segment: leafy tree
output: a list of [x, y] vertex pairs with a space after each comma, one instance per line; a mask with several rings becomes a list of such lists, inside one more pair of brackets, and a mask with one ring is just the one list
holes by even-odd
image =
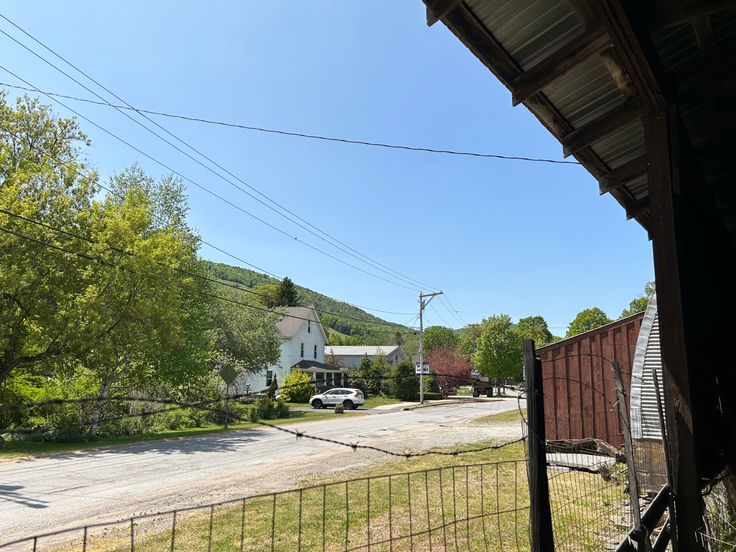
[[482, 324], [469, 324], [461, 330], [459, 338], [458, 346], [461, 353], [467, 356], [471, 356], [476, 350], [476, 344], [481, 332]]
[[280, 285], [276, 283], [262, 283], [257, 285], [253, 288], [254, 294], [262, 305], [268, 308], [273, 308], [277, 305], [278, 299], [278, 294], [280, 289]]
[[414, 401], [418, 399], [419, 389], [419, 379], [415, 372], [415, 368], [411, 361], [407, 360], [403, 360], [394, 366], [391, 374], [392, 378], [390, 384], [391, 393], [396, 398], [408, 401]]
[[458, 336], [452, 328], [441, 326], [430, 326], [424, 331], [423, 342], [424, 350], [426, 354], [430, 354], [434, 350], [450, 347], [456, 347], [458, 343]]
[[566, 337], [570, 337], [585, 332], [589, 331], [604, 325], [610, 323], [611, 319], [598, 307], [594, 307], [580, 311], [568, 327]]
[[620, 318], [628, 317], [639, 312], [645, 311], [648, 305], [650, 296], [654, 293], [654, 282], [647, 282], [645, 285], [644, 294], [637, 297], [632, 300], [627, 308], [623, 309]]
[[299, 369], [294, 369], [291, 373], [286, 376], [281, 387], [281, 399], [287, 402], [302, 403], [307, 403], [314, 392], [314, 388], [309, 375]]
[[548, 327], [547, 323], [542, 316], [530, 316], [519, 320], [516, 326], [517, 330], [521, 339], [533, 339], [537, 348], [546, 345], [552, 342], [554, 338]]
[[[0, 383], [16, 370], [40, 369], [42, 365], [76, 358], [89, 350], [104, 329], [93, 324], [94, 316], [87, 307], [94, 304], [95, 293], [87, 290], [93, 283], [94, 263], [43, 245], [79, 250], [78, 239], [51, 231], [0, 212], [0, 225], [7, 231], [0, 233], [0, 373]], [[73, 233], [88, 234], [89, 210], [97, 183], [97, 175], [87, 170], [78, 147], [88, 141], [73, 119], [55, 119], [48, 108], [26, 97], [17, 99], [14, 106], [6, 103], [4, 93], [0, 93], [0, 209], [37, 221], [45, 221]]]
[[467, 356], [460, 353], [457, 348], [449, 347], [433, 350], [427, 357], [430, 369], [442, 390], [449, 394], [455, 391], [459, 385], [465, 385], [469, 382], [472, 366]]
[[400, 331], [396, 331], [394, 335], [394, 344], [400, 346], [401, 346], [405, 343], [405, 339], [401, 332]]
[[359, 366], [358, 371], [359, 377], [365, 387], [367, 396], [376, 396], [380, 395], [381, 387], [381, 378], [380, 367], [374, 366], [375, 361], [373, 361], [365, 354]]
[[299, 300], [299, 294], [294, 283], [289, 277], [285, 277], [280, 284], [276, 296], [276, 301], [275, 306], [285, 307], [296, 306]]
[[492, 379], [520, 378], [522, 371], [522, 341], [509, 316], [505, 314], [500, 314], [488, 318], [483, 321], [480, 335], [477, 342], [477, 348], [471, 359], [472, 363], [480, 373]]

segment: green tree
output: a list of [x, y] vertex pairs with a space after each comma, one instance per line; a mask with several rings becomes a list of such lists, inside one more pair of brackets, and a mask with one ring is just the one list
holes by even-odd
[[469, 324], [460, 331], [458, 347], [463, 354], [469, 357], [476, 351], [476, 347], [477, 341], [481, 333], [482, 325], [480, 324]]
[[285, 307], [296, 306], [299, 300], [299, 293], [294, 283], [289, 277], [285, 277], [280, 283], [276, 296], [276, 301], [275, 306]]
[[261, 283], [252, 288], [254, 294], [262, 305], [268, 308], [273, 308], [277, 305], [280, 286], [278, 283]]
[[429, 354], [433, 351], [450, 347], [455, 348], [458, 343], [458, 336], [452, 328], [441, 326], [430, 326], [424, 331], [423, 344], [425, 354]]
[[522, 341], [509, 316], [505, 314], [488, 317], [482, 322], [480, 335], [477, 341], [476, 351], [471, 358], [472, 364], [482, 374], [492, 379], [520, 378], [522, 371]]
[[637, 297], [632, 300], [627, 308], [623, 309], [620, 318], [628, 317], [639, 312], [645, 311], [648, 305], [650, 296], [654, 293], [654, 282], [647, 282], [645, 285], [644, 294]]
[[297, 368], [285, 377], [281, 387], [281, 393], [280, 398], [286, 402], [301, 403], [307, 403], [314, 392], [314, 388], [309, 375]]
[[552, 342], [554, 338], [548, 327], [546, 320], [541, 316], [530, 316], [519, 320], [516, 326], [517, 331], [521, 339], [533, 339], [537, 348], [546, 345]]
[[566, 337], [570, 337], [585, 332], [589, 331], [609, 323], [612, 321], [598, 306], [580, 311], [568, 327]]
[[[74, 251], [80, 248], [79, 241], [69, 235], [57, 233], [0, 211], [0, 226], [5, 229], [0, 235], [0, 375], [0, 383], [17, 370], [42, 370], [50, 364], [76, 359], [91, 349], [104, 328], [94, 324], [95, 315], [89, 308], [95, 302], [94, 273], [100, 267], [70, 254], [47, 247], [44, 243]], [[17, 99], [15, 105], [6, 104], [4, 93], [0, 92], [0, 209], [36, 221], [44, 221], [74, 233], [88, 235], [90, 207], [97, 183], [97, 175], [86, 168], [78, 148], [88, 141], [73, 119], [55, 119], [48, 108], [27, 97]]]
[[410, 360], [403, 360], [394, 366], [390, 376], [392, 376], [390, 384], [391, 394], [396, 398], [407, 401], [414, 401], [418, 399], [419, 387], [419, 379], [416, 375], [414, 366]]
[[394, 344], [398, 346], [402, 346], [405, 342], [405, 338], [404, 337], [400, 331], [396, 331], [393, 338]]
[[369, 396], [376, 396], [380, 395], [381, 389], [381, 379], [380, 366], [375, 366], [377, 359], [373, 361], [365, 354], [358, 368], [358, 374], [360, 379], [365, 387], [366, 393]]

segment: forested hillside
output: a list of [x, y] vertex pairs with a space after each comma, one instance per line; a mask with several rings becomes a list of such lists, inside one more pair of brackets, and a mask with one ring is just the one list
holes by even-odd
[[[397, 331], [406, 348], [411, 350], [417, 339], [412, 329], [398, 324], [387, 325], [386, 321], [359, 308], [301, 286], [296, 285], [299, 295], [299, 305], [314, 305], [321, 314], [321, 319], [329, 338], [329, 342], [336, 345], [347, 344], [395, 344], [398, 338]], [[242, 285], [251, 289], [267, 284], [278, 285], [278, 280], [261, 273], [247, 269], [209, 261], [203, 261], [215, 278]]]

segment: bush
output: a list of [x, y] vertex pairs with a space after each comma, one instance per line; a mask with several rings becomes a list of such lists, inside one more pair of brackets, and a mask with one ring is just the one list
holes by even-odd
[[280, 391], [280, 398], [286, 402], [301, 403], [307, 403], [314, 392], [314, 388], [311, 382], [310, 376], [299, 369], [294, 369], [284, 380], [283, 385]]
[[391, 381], [391, 390], [395, 398], [411, 401], [417, 400], [419, 391], [419, 379], [415, 372], [415, 368], [411, 361], [407, 360], [403, 360], [394, 367], [393, 374], [393, 378]]
[[424, 395], [424, 399], [427, 400], [441, 400], [445, 398], [445, 397], [442, 393], [436, 392], [425, 392]]

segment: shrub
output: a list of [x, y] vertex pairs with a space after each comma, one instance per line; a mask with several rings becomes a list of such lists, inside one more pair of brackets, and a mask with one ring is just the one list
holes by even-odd
[[405, 360], [400, 362], [394, 367], [393, 374], [393, 378], [391, 381], [391, 390], [395, 398], [403, 400], [417, 400], [419, 391], [419, 379], [415, 372], [415, 368], [411, 361]]
[[284, 380], [283, 385], [280, 391], [280, 398], [286, 402], [303, 403], [307, 403], [314, 392], [314, 388], [309, 375], [299, 369], [294, 369]]
[[445, 397], [442, 393], [436, 392], [425, 392], [424, 395], [424, 399], [427, 400], [440, 400], [445, 398]]

